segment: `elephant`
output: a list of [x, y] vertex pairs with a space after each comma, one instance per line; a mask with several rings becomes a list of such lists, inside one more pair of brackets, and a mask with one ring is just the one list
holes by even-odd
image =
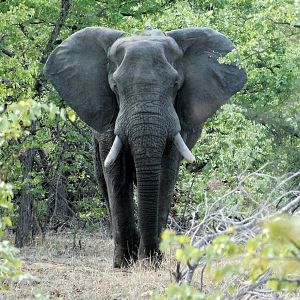
[[[199, 138], [205, 121], [215, 113], [232, 95], [241, 90], [247, 79], [246, 70], [235, 65], [220, 63], [217, 59], [236, 49], [228, 38], [214, 30], [206, 27], [198, 27], [174, 30], [166, 32], [150, 28], [128, 36], [122, 31], [101, 27], [88, 27], [73, 34], [59, 45], [49, 56], [44, 68], [44, 75], [54, 86], [60, 95], [78, 115], [93, 131], [96, 151], [97, 177], [110, 214], [114, 244], [113, 266], [118, 268], [128, 266], [129, 262], [139, 260], [160, 261], [161, 255], [159, 248], [160, 234], [166, 226], [180, 163], [183, 158], [192, 163], [195, 159], [191, 150]], [[135, 205], [133, 199], [134, 184], [137, 189], [137, 223], [135, 216]]]

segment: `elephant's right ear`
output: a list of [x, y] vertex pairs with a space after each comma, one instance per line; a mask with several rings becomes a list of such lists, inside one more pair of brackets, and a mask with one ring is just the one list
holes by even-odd
[[108, 129], [109, 125], [113, 120], [117, 111], [117, 104], [114, 93], [111, 90], [108, 83], [107, 64], [107, 52], [109, 47], [119, 38], [125, 34], [122, 32], [100, 27], [90, 27], [82, 30], [72, 35], [67, 39], [51, 53], [44, 67], [44, 74], [55, 87], [63, 99], [67, 101], [68, 103], [86, 123], [98, 132], [102, 132]]

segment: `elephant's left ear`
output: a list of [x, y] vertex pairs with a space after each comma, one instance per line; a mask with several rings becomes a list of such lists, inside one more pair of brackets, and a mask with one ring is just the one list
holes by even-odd
[[213, 115], [220, 106], [234, 94], [242, 88], [247, 79], [246, 73], [244, 69], [240, 69], [234, 65], [222, 64], [218, 63], [217, 58], [226, 54], [234, 50], [234, 45], [223, 35], [209, 28], [201, 27], [199, 28], [193, 28], [170, 31], [165, 35], [172, 37], [183, 51], [183, 64], [184, 82], [182, 87], [178, 94], [176, 101], [176, 107], [183, 129], [192, 132], [200, 128], [207, 118]]

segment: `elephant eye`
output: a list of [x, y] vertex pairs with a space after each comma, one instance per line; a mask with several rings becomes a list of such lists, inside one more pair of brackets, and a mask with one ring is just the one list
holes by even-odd
[[118, 88], [116, 83], [113, 83], [113, 89], [116, 94], [118, 92]]

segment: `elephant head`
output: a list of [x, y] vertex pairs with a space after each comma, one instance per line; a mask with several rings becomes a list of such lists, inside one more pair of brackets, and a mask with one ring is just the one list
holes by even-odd
[[100, 134], [113, 127], [116, 138], [105, 162], [107, 168], [114, 164], [116, 158], [123, 147], [130, 149], [135, 164], [139, 201], [139, 224], [144, 247], [148, 252], [157, 247], [156, 238], [158, 234], [157, 216], [160, 178], [161, 159], [166, 149], [175, 143], [182, 156], [191, 161], [195, 160], [190, 150], [198, 139], [204, 122], [231, 96], [242, 88], [246, 80], [246, 74], [244, 70], [232, 65], [218, 63], [217, 58], [234, 50], [233, 44], [223, 35], [209, 28], [194, 28], [170, 31], [164, 34], [156, 30], [147, 30], [140, 35], [126, 36], [123, 32], [99, 27], [84, 29], [72, 35], [53, 51], [49, 57], [45, 67], [45, 75], [54, 85], [60, 94], [86, 123]]

